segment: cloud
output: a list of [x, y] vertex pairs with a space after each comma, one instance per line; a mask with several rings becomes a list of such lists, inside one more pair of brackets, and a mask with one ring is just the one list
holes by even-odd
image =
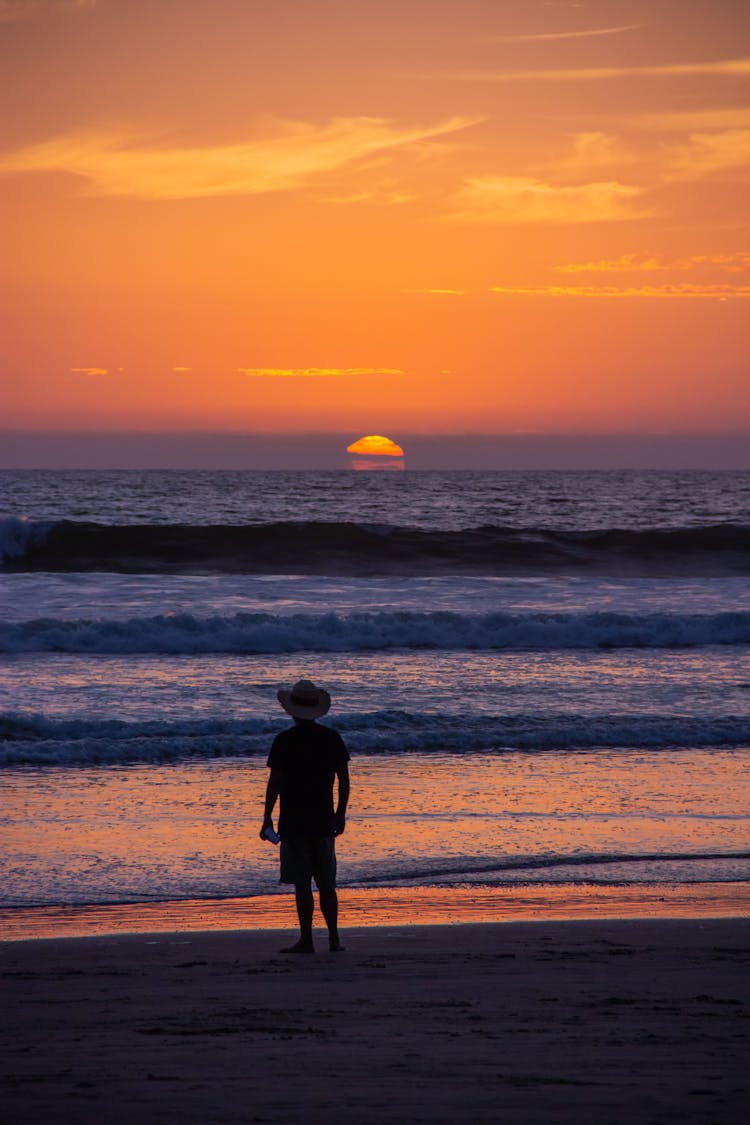
[[457, 289], [445, 288], [407, 288], [399, 291], [405, 293], [428, 294], [437, 295], [464, 295], [466, 291]]
[[737, 169], [750, 169], [750, 120], [745, 128], [734, 128], [700, 132], [692, 131], [684, 138], [655, 146], [647, 144], [638, 153], [615, 135], [600, 131], [583, 132], [572, 135], [572, 149], [546, 166], [558, 173], [577, 172], [580, 177], [595, 176], [600, 169], [619, 169], [627, 165], [639, 164], [648, 169], [653, 183], [663, 183], [698, 180], [719, 172]]
[[642, 25], [636, 24], [572, 31], [492, 36], [490, 42], [511, 43], [560, 40], [596, 37], [618, 34], [638, 29]]
[[618, 136], [599, 131], [574, 134], [572, 152], [565, 156], [556, 160], [554, 167], [559, 168], [592, 169], [634, 163], [637, 158], [623, 143]]
[[97, 0], [0, 0], [0, 24], [23, 21], [43, 14], [70, 11], [79, 11], [96, 7]]
[[698, 179], [716, 172], [739, 168], [747, 169], [750, 165], [750, 128], [745, 129], [733, 129], [709, 133], [691, 133], [685, 143], [671, 146], [666, 150], [666, 179]]
[[418, 145], [477, 123], [477, 118], [454, 117], [426, 127], [402, 127], [382, 118], [338, 118], [323, 126], [292, 122], [282, 123], [278, 136], [222, 146], [176, 147], [149, 145], [116, 133], [82, 133], [63, 136], [0, 157], [0, 173], [64, 172], [88, 179], [90, 194], [109, 196], [127, 196], [153, 200], [255, 194], [287, 190], [301, 186], [317, 174], [335, 171], [373, 154]]
[[289, 378], [301, 377], [306, 378], [378, 375], [404, 375], [404, 371], [400, 369], [378, 368], [312, 368], [237, 368], [238, 372], [244, 375], [254, 377]]
[[83, 374], [89, 376], [104, 376], [109, 374], [109, 369], [98, 367], [90, 366], [88, 367], [74, 367], [70, 369], [71, 373], [78, 374]]
[[595, 175], [597, 169], [619, 169], [627, 165], [642, 164], [649, 170], [652, 181], [665, 183], [701, 179], [717, 172], [739, 169], [750, 169], [750, 119], [746, 119], [746, 127], [698, 131], [693, 130], [679, 141], [675, 138], [666, 143], [653, 144], [653, 137], [640, 138], [645, 144], [638, 152], [616, 135], [601, 131], [573, 133], [571, 150], [546, 165], [560, 173], [570, 171], [578, 172], [580, 176]]
[[560, 81], [595, 81], [635, 77], [675, 77], [707, 75], [712, 76], [743, 77], [750, 75], [750, 58], [719, 60], [705, 62], [584, 68], [491, 71], [487, 72], [471, 71], [422, 74], [418, 77], [469, 82], [498, 83], [509, 82]]
[[459, 222], [505, 224], [525, 222], [573, 223], [628, 220], [646, 217], [650, 212], [638, 210], [635, 204], [641, 193], [641, 188], [612, 181], [566, 186], [553, 185], [533, 178], [509, 176], [472, 177], [451, 199], [456, 210], [447, 217]]
[[368, 203], [383, 206], [399, 205], [414, 201], [418, 196], [401, 190], [391, 182], [385, 184], [367, 187], [347, 193], [319, 196], [320, 202], [336, 204], [345, 204]]
[[612, 273], [666, 271], [687, 271], [702, 267], [709, 266], [732, 272], [739, 272], [750, 267], [750, 253], [739, 252], [730, 254], [716, 255], [696, 255], [674, 259], [662, 259], [657, 257], [634, 253], [625, 254], [616, 259], [594, 261], [583, 263], [572, 263], [553, 267], [557, 273], [582, 273], [599, 272]]
[[750, 285], [707, 284], [703, 285], [681, 283], [655, 286], [621, 287], [613, 286], [555, 286], [533, 287], [491, 287], [490, 292], [506, 295], [553, 297], [604, 298], [716, 298], [722, 299], [737, 298], [750, 298]]

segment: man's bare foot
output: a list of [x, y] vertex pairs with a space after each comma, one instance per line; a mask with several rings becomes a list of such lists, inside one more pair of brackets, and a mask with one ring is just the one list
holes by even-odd
[[302, 954], [314, 954], [314, 948], [313, 943], [300, 940], [290, 947], [285, 947], [281, 949], [281, 953]]
[[330, 952], [342, 952], [346, 949], [341, 943], [338, 937], [334, 938], [329, 938], [329, 948]]

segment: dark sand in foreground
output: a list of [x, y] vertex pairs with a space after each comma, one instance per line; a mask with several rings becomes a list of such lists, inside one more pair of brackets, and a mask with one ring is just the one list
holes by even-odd
[[290, 957], [277, 952], [287, 934], [274, 931], [149, 934], [0, 944], [3, 998], [0, 1121], [5, 1125], [60, 1122], [90, 1123], [379, 1122], [532, 1122], [537, 1123], [702, 1122], [720, 1125], [747, 1121], [750, 1092], [750, 920], [701, 918], [350, 929], [345, 954]]

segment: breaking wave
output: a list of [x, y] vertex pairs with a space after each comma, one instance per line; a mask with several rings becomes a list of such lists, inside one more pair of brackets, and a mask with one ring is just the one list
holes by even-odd
[[126, 573], [276, 573], [361, 575], [430, 573], [441, 571], [503, 575], [513, 574], [582, 573], [642, 575], [717, 575], [750, 573], [750, 527], [732, 523], [698, 527], [569, 531], [489, 525], [461, 530], [440, 530], [346, 522], [282, 522], [251, 525], [110, 525], [77, 521], [37, 522], [14, 519], [0, 520], [0, 565], [10, 570], [73, 571], [110, 571]]
[[53, 521], [29, 521], [15, 517], [0, 519], [0, 565], [6, 565], [15, 560], [22, 560], [30, 551], [43, 546], [49, 534], [56, 525]]
[[[560, 713], [481, 716], [474, 714], [439, 715], [398, 710], [337, 714], [335, 725], [355, 753], [459, 753], [515, 751], [580, 750], [610, 748], [682, 749], [750, 745], [750, 721], [745, 717], [731, 716], [706, 718], [623, 714], [597, 716]], [[0, 713], [0, 766], [153, 763], [188, 758], [233, 757], [266, 754], [273, 736], [285, 725], [283, 720], [256, 718], [224, 721], [212, 719], [189, 721], [56, 720], [40, 714]]]
[[652, 648], [750, 644], [750, 611], [741, 611], [710, 614], [628, 613], [604, 612], [586, 613], [549, 612], [465, 614], [442, 611], [427, 613], [402, 611], [381, 613], [276, 615], [265, 613], [248, 613], [202, 618], [183, 613], [119, 620], [72, 620], [47, 618], [0, 625], [0, 653], [59, 652], [97, 654], [279, 654], [309, 651], [328, 652], [369, 651], [389, 649], [504, 650], [587, 649], [633, 647]]

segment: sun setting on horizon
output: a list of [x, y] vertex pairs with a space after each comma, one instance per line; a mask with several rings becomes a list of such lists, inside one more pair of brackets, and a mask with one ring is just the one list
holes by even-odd
[[748, 366], [750, 143], [750, 9], [735, 0], [548, 2], [533, 0], [410, 1], [261, 4], [198, 0], [138, 2], [123, 0], [0, 0], [0, 202], [4, 215], [0, 278], [3, 308], [1, 426], [6, 430], [231, 432], [568, 433], [738, 431], [750, 422]]
[[380, 435], [369, 435], [361, 438], [347, 447], [347, 453], [392, 457], [403, 457], [404, 453], [402, 448], [390, 439]]
[[385, 436], [379, 435], [367, 435], [350, 444], [347, 448], [347, 452], [352, 455], [351, 467], [356, 470], [405, 469], [404, 451], [401, 446]]

